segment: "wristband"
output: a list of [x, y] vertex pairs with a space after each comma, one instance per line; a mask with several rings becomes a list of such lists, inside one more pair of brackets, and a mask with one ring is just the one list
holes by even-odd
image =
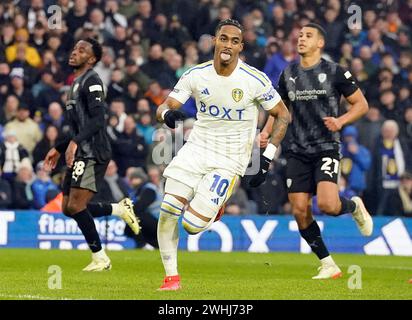
[[263, 157], [264, 156], [272, 161], [275, 156], [276, 152], [278, 148], [273, 144], [271, 143], [270, 142], [263, 153]]
[[164, 119], [165, 114], [171, 109], [166, 109], [161, 113], [161, 117], [163, 121]]

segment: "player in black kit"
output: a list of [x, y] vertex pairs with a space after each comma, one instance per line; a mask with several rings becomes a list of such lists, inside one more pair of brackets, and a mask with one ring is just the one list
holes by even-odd
[[[319, 274], [312, 279], [338, 278], [343, 274], [330, 255], [322, 239], [319, 227], [311, 214], [311, 196], [316, 193], [320, 210], [329, 215], [336, 216], [351, 212], [361, 233], [366, 236], [371, 236], [373, 229], [373, 222], [362, 201], [358, 196], [348, 199], [340, 197], [337, 182], [339, 174], [340, 160], [340, 131], [342, 127], [357, 120], [367, 112], [368, 108], [367, 102], [349, 71], [344, 71], [338, 64], [321, 59], [322, 50], [325, 45], [325, 32], [322, 27], [314, 23], [310, 23], [301, 29], [299, 36], [297, 50], [301, 58], [300, 62], [289, 65], [282, 73], [279, 80], [278, 92], [290, 109], [292, 120], [289, 129], [288, 135], [290, 139], [285, 141], [284, 148], [287, 160], [286, 183], [293, 214], [297, 222], [300, 233], [320, 260], [321, 264]], [[261, 134], [261, 147], [265, 146], [274, 121], [270, 116]], [[342, 94], [349, 105], [349, 111], [339, 116], [339, 105]]]
[[[67, 169], [63, 184], [63, 214], [75, 219], [87, 242], [92, 252], [92, 261], [83, 271], [97, 271], [110, 270], [111, 263], [102, 246], [93, 218], [87, 207], [90, 200], [97, 191], [105, 174], [106, 169], [111, 158], [111, 147], [106, 131], [106, 122], [105, 117], [107, 110], [104, 93], [103, 84], [99, 76], [92, 68], [100, 59], [102, 55], [102, 48], [95, 39], [89, 38], [77, 42], [69, 58], [69, 65], [75, 69], [75, 79], [71, 86], [66, 105], [65, 118], [68, 122], [70, 131], [56, 146], [49, 151], [44, 160], [46, 170], [54, 169], [61, 153], [65, 152], [65, 157]], [[120, 216], [130, 225], [133, 230], [139, 230], [138, 222], [134, 214], [132, 206], [123, 202], [113, 205], [113, 214]]]

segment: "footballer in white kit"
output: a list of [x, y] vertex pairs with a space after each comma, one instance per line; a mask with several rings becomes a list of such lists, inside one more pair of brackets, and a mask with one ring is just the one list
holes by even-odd
[[[197, 109], [197, 118], [187, 143], [181, 149], [164, 172], [164, 176], [181, 182], [190, 187], [190, 194], [176, 194], [190, 200], [197, 191], [201, 196], [203, 201], [194, 203], [196, 211], [201, 211], [203, 206], [208, 206], [215, 212], [220, 208], [230, 195], [231, 188], [234, 184], [238, 176], [243, 176], [248, 165], [250, 158], [256, 131], [259, 109], [260, 105], [266, 110], [272, 109], [281, 99], [279, 95], [275, 90], [267, 76], [238, 59], [236, 67], [230, 76], [224, 77], [217, 74], [213, 64], [213, 60], [199, 65], [187, 71], [181, 78], [169, 96], [184, 104], [191, 96], [195, 97]], [[191, 224], [191, 220], [182, 222]]]
[[[158, 120], [164, 122], [171, 128], [176, 128], [176, 121], [184, 119], [184, 114], [178, 110], [191, 96], [195, 98], [197, 109], [197, 119], [188, 140], [164, 171], [166, 179], [165, 194], [161, 207], [158, 226], [158, 235], [159, 247], [166, 274], [165, 281], [159, 290], [176, 290], [180, 288], [180, 278], [177, 272], [178, 219], [182, 214], [182, 225], [189, 234], [196, 234], [207, 229], [215, 220], [220, 209], [228, 199], [237, 178], [244, 175], [249, 162], [255, 137], [259, 110], [261, 106], [270, 113], [276, 120], [271, 140], [260, 160], [260, 170], [252, 179], [252, 183], [264, 180], [271, 160], [274, 158], [276, 150], [285, 134], [289, 120], [289, 113], [267, 76], [239, 59], [239, 53], [243, 47], [242, 26], [235, 20], [228, 19], [220, 22], [216, 30], [214, 59], [194, 67], [184, 73], [164, 103], [158, 107], [157, 114]], [[182, 210], [188, 204], [187, 210]]]

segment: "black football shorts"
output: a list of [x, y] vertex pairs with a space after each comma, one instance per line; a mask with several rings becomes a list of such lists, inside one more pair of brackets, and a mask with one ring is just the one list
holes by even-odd
[[340, 172], [340, 156], [338, 152], [334, 151], [325, 152], [311, 156], [288, 153], [286, 157], [287, 158], [286, 177], [287, 193], [297, 193], [299, 192], [315, 194], [317, 185], [321, 181], [329, 181], [335, 183], [337, 183]]
[[83, 159], [79, 158], [74, 161], [72, 168], [68, 168], [64, 178], [62, 187], [64, 196], [70, 194], [70, 188], [79, 188], [86, 189], [90, 190], [94, 192], [98, 192], [98, 187], [102, 184], [109, 161], [102, 163], [98, 163], [92, 159]]

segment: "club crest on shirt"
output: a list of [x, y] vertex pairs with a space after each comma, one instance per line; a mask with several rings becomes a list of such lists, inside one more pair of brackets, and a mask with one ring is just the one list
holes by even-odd
[[243, 91], [241, 89], [237, 88], [236, 88], [232, 90], [232, 98], [233, 98], [235, 102], [239, 102], [243, 97]]
[[320, 83], [322, 83], [326, 80], [327, 76], [325, 73], [321, 73], [318, 75], [318, 79]]

